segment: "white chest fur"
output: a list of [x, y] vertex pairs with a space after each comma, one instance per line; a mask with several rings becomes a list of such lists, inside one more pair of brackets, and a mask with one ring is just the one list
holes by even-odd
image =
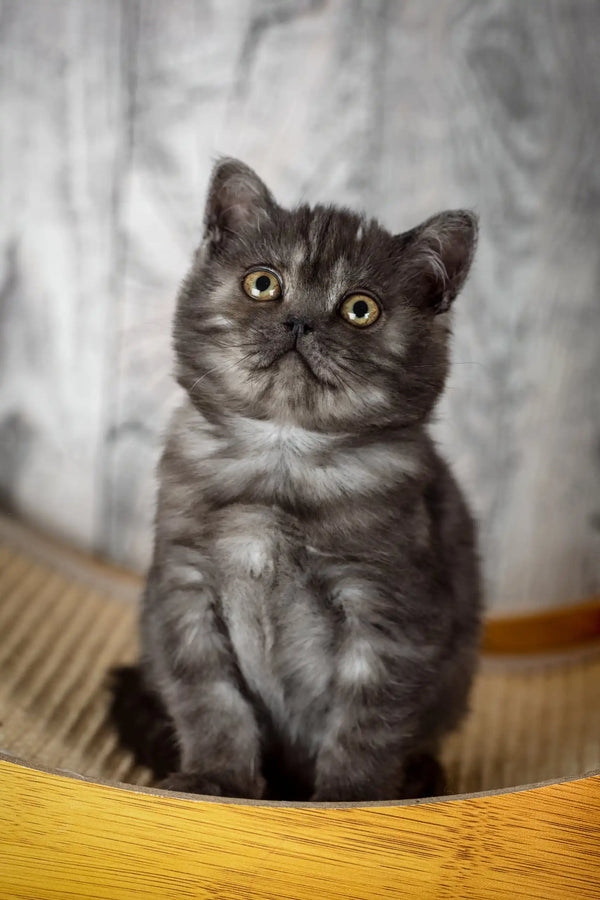
[[239, 416], [231, 419], [226, 429], [217, 433], [195, 415], [188, 419], [180, 435], [179, 450], [195, 467], [200, 477], [207, 477], [220, 486], [228, 498], [247, 495], [249, 488], [253, 496], [261, 495], [268, 502], [296, 498], [315, 503], [327, 502], [379, 490], [417, 472], [418, 465], [415, 453], [410, 447], [402, 448], [385, 442], [348, 446], [348, 435], [324, 434], [292, 425], [260, 421]]

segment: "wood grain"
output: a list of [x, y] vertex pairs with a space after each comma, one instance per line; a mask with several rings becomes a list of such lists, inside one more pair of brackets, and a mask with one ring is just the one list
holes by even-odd
[[0, 0], [0, 196], [0, 500], [76, 543], [141, 569], [149, 557], [154, 499], [153, 471], [164, 426], [177, 394], [170, 380], [170, 321], [175, 293], [200, 232], [202, 198], [212, 159], [219, 153], [239, 154], [262, 173], [282, 202], [328, 200], [363, 207], [397, 231], [444, 206], [472, 206], [482, 217], [481, 243], [475, 271], [456, 309], [453, 377], [437, 418], [436, 434], [470, 495], [478, 517], [490, 608], [499, 612], [561, 605], [600, 592], [600, 277], [597, 264], [600, 212], [600, 60], [597, 48], [600, 8], [596, 0], [547, 0], [543, 4], [506, 0], [397, 3], [392, 0], [226, 0], [215, 5], [204, 0], [103, 0], [87, 5], [72, 0]]
[[586, 900], [600, 896], [599, 814], [600, 776], [518, 792], [401, 806], [386, 805], [339, 808], [299, 808], [219, 802], [90, 783], [0, 760], [0, 893], [2, 897], [54, 900], [69, 898], [206, 898], [282, 898], [305, 900], [321, 897], [362, 900], [399, 897], [440, 898], [527, 898], [531, 900]]

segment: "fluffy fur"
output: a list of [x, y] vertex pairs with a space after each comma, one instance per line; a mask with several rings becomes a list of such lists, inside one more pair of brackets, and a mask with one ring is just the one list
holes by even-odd
[[[441, 771], [435, 759], [440, 739], [464, 714], [478, 646], [480, 597], [473, 524], [460, 491], [425, 430], [446, 378], [448, 330], [444, 315], [466, 278], [475, 246], [476, 221], [468, 211], [443, 212], [411, 231], [394, 236], [355, 213], [330, 207], [281, 209], [255, 173], [237, 160], [222, 160], [215, 168], [208, 196], [204, 238], [179, 296], [174, 328], [178, 379], [188, 396], [172, 420], [161, 465], [154, 556], [144, 597], [139, 705], [153, 711], [154, 732], [175, 734], [177, 751], [166, 758], [176, 768], [163, 783], [173, 789], [229, 796], [303, 798], [332, 801], [397, 798], [441, 791]], [[381, 306], [380, 318], [368, 328], [356, 328], [339, 315], [340, 300], [352, 292], [369, 293]], [[241, 288], [247, 270], [261, 265], [277, 272], [283, 285], [280, 300], [261, 302], [250, 299]], [[129, 745], [133, 744], [131, 709], [117, 694], [116, 712], [127, 710]], [[131, 688], [132, 673], [121, 673], [119, 685]]]

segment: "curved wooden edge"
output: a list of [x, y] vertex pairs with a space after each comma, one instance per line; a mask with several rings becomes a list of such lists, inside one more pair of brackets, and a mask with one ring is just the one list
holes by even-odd
[[529, 654], [576, 648], [595, 642], [600, 642], [600, 596], [596, 596], [585, 602], [539, 613], [488, 620], [485, 625], [483, 644], [483, 653], [494, 654]]
[[314, 802], [259, 800], [239, 798], [221, 798], [210, 795], [191, 794], [173, 791], [142, 785], [92, 778], [74, 771], [52, 768], [37, 764], [33, 764], [24, 759], [0, 751], [0, 770], [5, 766], [12, 766], [19, 769], [59, 778], [69, 779], [81, 785], [94, 785], [133, 793], [166, 798], [182, 798], [195, 803], [208, 803], [224, 805], [239, 805], [259, 808], [331, 810], [336, 809], [399, 808], [468, 800], [479, 798], [526, 792], [600, 777], [600, 769], [593, 769], [581, 774], [562, 779], [552, 779], [540, 782], [483, 791], [418, 799], [382, 801], [338, 802]]
[[517, 894], [534, 900], [597, 899], [600, 882], [600, 774], [521, 790], [414, 804], [300, 808], [282, 804], [251, 804], [204, 800], [88, 782], [0, 759], [0, 897], [68, 898], [165, 899], [188, 897], [263, 900], [311, 900], [322, 897], [334, 900], [378, 900], [401, 897], [512, 898]]
[[193, 794], [167, 790], [161, 788], [89, 777], [78, 772], [48, 767], [0, 751], [0, 767], [4, 764], [13, 765], [27, 770], [61, 778], [70, 778], [78, 783], [102, 786], [139, 794], [169, 798], [184, 798], [194, 803], [205, 803], [248, 806], [254, 808], [324, 809], [399, 808], [468, 800], [478, 798], [530, 791], [555, 785], [567, 784], [591, 778], [600, 777], [600, 768], [590, 770], [575, 776], [482, 791], [405, 800], [336, 802], [281, 801], [237, 798], [222, 798], [211, 795]]

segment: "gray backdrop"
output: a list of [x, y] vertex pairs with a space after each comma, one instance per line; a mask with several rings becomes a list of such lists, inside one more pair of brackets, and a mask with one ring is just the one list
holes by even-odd
[[442, 207], [471, 206], [481, 215], [481, 242], [474, 273], [457, 307], [453, 376], [435, 428], [479, 515], [490, 603], [494, 609], [521, 609], [573, 601], [600, 589], [600, 274], [598, 262], [600, 227], [600, 4], [595, 0], [300, 0], [197, 0], [90, 0], [0, 1], [0, 489], [4, 504], [78, 544], [140, 568], [148, 558], [154, 493], [153, 474], [160, 434], [176, 394], [170, 382], [169, 324], [176, 288], [200, 234], [203, 195], [212, 159], [219, 153], [238, 155], [259, 170], [282, 201], [326, 199], [364, 208], [395, 230], [403, 230]]

